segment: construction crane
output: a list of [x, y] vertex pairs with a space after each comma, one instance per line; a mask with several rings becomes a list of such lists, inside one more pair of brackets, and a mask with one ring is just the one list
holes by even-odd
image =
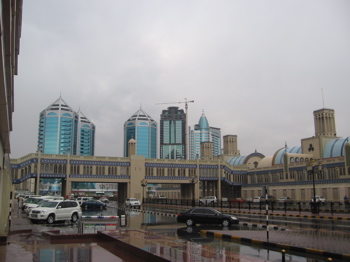
[[188, 103], [194, 103], [194, 100], [187, 100], [187, 98], [184, 98], [185, 101], [175, 102], [159, 103], [157, 103], [157, 105], [162, 104], [176, 104], [185, 103], [185, 106], [186, 114], [187, 116], [188, 108]]
[[194, 103], [194, 100], [187, 100], [187, 98], [184, 98], [185, 101], [175, 102], [157, 103], [157, 105], [162, 104], [178, 104], [185, 103], [186, 121], [185, 125], [186, 125], [185, 129], [185, 133], [186, 149], [186, 159], [189, 159], [189, 153], [188, 155], [189, 149], [188, 132], [188, 103]]

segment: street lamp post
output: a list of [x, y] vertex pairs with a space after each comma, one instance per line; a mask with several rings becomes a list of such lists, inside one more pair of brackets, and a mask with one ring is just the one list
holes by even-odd
[[144, 203], [144, 193], [145, 187], [146, 187], [148, 182], [146, 181], [148, 180], [144, 179], [142, 180], [141, 181], [141, 185], [143, 188], [142, 196], [143, 200], [142, 198], [142, 203]]
[[190, 181], [192, 185], [192, 207], [195, 207], [195, 185], [198, 181], [196, 176], [194, 175], [190, 177]]
[[[318, 204], [316, 201], [316, 197], [315, 180], [315, 173], [317, 173], [321, 171], [322, 167], [322, 165], [320, 161], [316, 166], [314, 163], [314, 161], [312, 161], [307, 165], [307, 169], [308, 175], [311, 175], [312, 177], [313, 191], [313, 195], [311, 203], [311, 212], [314, 214], [318, 214], [319, 212], [318, 208]], [[316, 172], [315, 170], [316, 168]]]

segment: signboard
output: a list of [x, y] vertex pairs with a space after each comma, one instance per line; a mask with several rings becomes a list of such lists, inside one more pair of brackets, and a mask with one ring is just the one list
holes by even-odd
[[113, 216], [107, 217], [109, 216], [103, 217], [104, 216], [94, 217], [89, 216], [85, 217], [81, 217], [83, 218], [78, 222], [80, 223], [79, 228], [79, 230], [78, 230], [80, 234], [93, 234], [98, 232], [96, 231], [113, 231], [117, 230], [118, 227], [119, 217]]

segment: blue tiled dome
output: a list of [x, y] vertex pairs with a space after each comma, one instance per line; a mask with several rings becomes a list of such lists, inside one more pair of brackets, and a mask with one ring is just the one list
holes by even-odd
[[332, 140], [327, 143], [324, 149], [323, 158], [329, 158], [343, 156], [344, 154], [344, 148], [345, 144], [349, 142], [349, 139], [350, 137], [344, 137], [346, 138], [342, 138], [334, 139]]
[[241, 165], [243, 164], [246, 157], [247, 156], [236, 156], [234, 157], [233, 157], [227, 160], [227, 162], [233, 166]]
[[276, 151], [273, 158], [273, 165], [282, 164], [283, 162], [283, 157], [284, 153], [285, 153], [302, 154], [301, 147], [302, 146], [295, 146], [295, 147], [288, 148], [290, 147], [284, 147]]

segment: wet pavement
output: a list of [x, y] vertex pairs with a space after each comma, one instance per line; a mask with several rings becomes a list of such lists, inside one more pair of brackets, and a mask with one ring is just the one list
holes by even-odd
[[[124, 228], [119, 228], [114, 231], [104, 231], [97, 234], [78, 234], [78, 225], [67, 223], [41, 226], [33, 225], [19, 209], [15, 206], [12, 213], [11, 231], [8, 237], [6, 246], [0, 246], [0, 261], [22, 262], [27, 261], [120, 261], [257, 261], [269, 261], [265, 259], [251, 257], [227, 250], [220, 254], [211, 249], [206, 250], [204, 246], [200, 246], [187, 241], [179, 241], [173, 238], [142, 230], [131, 230]], [[334, 234], [320, 230], [307, 232], [301, 229], [293, 229], [284, 231], [272, 230], [268, 232], [269, 238], [267, 242], [267, 231], [252, 231], [246, 230], [234, 231], [202, 230], [201, 232], [205, 237], [219, 238], [230, 241], [253, 245], [259, 245], [266, 248], [274, 247], [301, 252], [311, 253], [335, 259], [350, 260], [349, 250], [350, 238], [344, 231], [341, 240]], [[286, 216], [307, 217], [331, 220], [350, 220], [350, 214], [331, 214], [313, 215], [307, 213], [275, 211], [271, 216]], [[241, 214], [247, 213], [252, 214], [263, 214], [265, 212], [240, 210]], [[231, 214], [239, 212], [231, 210]], [[141, 210], [137, 212], [145, 212]]]

